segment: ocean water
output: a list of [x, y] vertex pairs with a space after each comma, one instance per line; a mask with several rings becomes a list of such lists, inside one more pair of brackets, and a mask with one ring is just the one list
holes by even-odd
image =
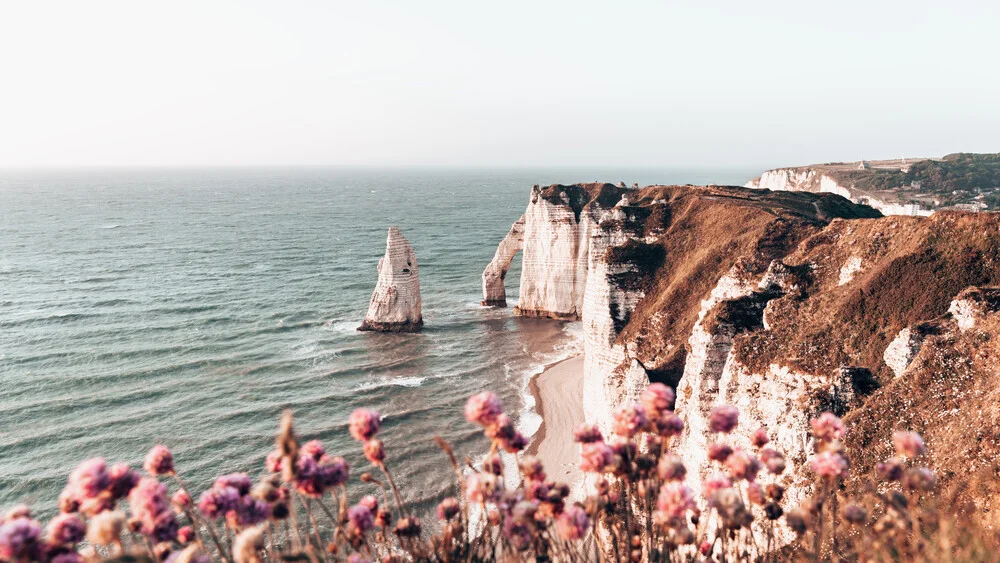
[[[346, 457], [352, 466], [352, 489], [364, 491], [356, 476], [370, 467], [346, 432], [346, 416], [358, 406], [381, 410], [388, 461], [407, 497], [425, 507], [453, 490], [446, 458], [432, 442], [436, 434], [451, 442], [460, 457], [482, 455], [487, 445], [461, 413], [466, 396], [487, 388], [498, 393], [525, 433], [532, 433], [539, 423], [526, 382], [545, 365], [580, 351], [579, 324], [511, 317], [510, 309], [481, 309], [480, 275], [502, 237], [525, 208], [531, 184], [602, 180], [647, 183], [744, 183], [756, 170], [661, 170], [217, 169], [0, 170], [0, 507], [24, 501], [49, 514], [71, 468], [94, 455], [138, 465], [149, 447], [160, 442], [172, 447], [180, 474], [199, 492], [221, 473], [239, 471], [260, 474], [282, 409], [292, 408], [301, 438], [323, 440], [329, 452]], [[418, 335], [357, 333], [376, 279], [376, 266], [390, 225], [398, 225], [414, 247], [419, 264], [426, 329]], [[508, 302], [517, 301], [518, 259], [507, 279]]]

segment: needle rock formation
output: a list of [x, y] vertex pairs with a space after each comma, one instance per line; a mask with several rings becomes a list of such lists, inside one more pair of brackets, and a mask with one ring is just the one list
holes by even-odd
[[393, 225], [388, 232], [385, 255], [378, 262], [378, 280], [370, 302], [370, 307], [362, 324], [358, 330], [363, 331], [388, 332], [418, 332], [423, 325], [417, 260], [410, 244], [397, 227]]

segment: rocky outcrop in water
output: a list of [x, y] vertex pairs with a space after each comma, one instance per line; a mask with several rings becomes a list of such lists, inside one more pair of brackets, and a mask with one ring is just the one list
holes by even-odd
[[483, 299], [480, 305], [496, 307], [507, 307], [504, 282], [512, 261], [517, 252], [522, 251], [524, 236], [525, 217], [522, 215], [513, 225], [498, 247], [492, 260], [482, 274]]
[[385, 254], [378, 262], [378, 280], [371, 298], [369, 309], [362, 324], [358, 330], [363, 331], [388, 332], [418, 332], [423, 325], [418, 266], [414, 251], [397, 227], [393, 226], [388, 231]]

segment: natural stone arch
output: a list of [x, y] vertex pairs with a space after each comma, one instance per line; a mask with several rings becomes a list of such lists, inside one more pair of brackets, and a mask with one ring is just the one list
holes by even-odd
[[523, 214], [513, 225], [498, 247], [492, 260], [482, 274], [483, 298], [480, 305], [495, 307], [507, 307], [504, 280], [516, 253], [523, 249], [525, 218]]

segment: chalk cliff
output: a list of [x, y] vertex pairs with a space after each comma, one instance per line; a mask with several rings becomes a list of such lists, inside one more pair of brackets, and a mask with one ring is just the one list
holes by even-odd
[[[891, 388], [901, 397], [911, 393], [928, 405], [925, 420], [964, 405], [937, 401], [923, 389], [902, 391], [908, 380], [950, 378], [941, 362], [930, 372], [930, 357], [952, 356], [952, 361], [979, 363], [996, 389], [999, 358], [974, 358], [984, 328], [1000, 322], [998, 292], [987, 288], [1000, 285], [1000, 215], [943, 211], [928, 217], [883, 217], [871, 207], [855, 204], [829, 189], [809, 193], [724, 187], [656, 186], [630, 190], [596, 185], [535, 188], [525, 217], [524, 258], [536, 261], [521, 275], [522, 307], [536, 315], [582, 319], [585, 351], [583, 397], [586, 418], [608, 429], [612, 410], [630, 400], [650, 381], [661, 381], [677, 388], [676, 410], [687, 426], [675, 449], [693, 467], [704, 467], [705, 445], [716, 438], [709, 432], [707, 418], [712, 406], [727, 403], [739, 407], [742, 417], [732, 445], [749, 447], [749, 435], [760, 426], [768, 428], [774, 443], [786, 453], [789, 469], [781, 478], [790, 506], [811, 493], [809, 419], [827, 409], [850, 418], [872, 410], [872, 404], [892, 404], [884, 395]], [[889, 427], [904, 427], [881, 406], [880, 415], [848, 443], [868, 449], [874, 436], [886, 443]], [[985, 449], [965, 436], [966, 453], [987, 468], [998, 462], [1000, 431], [990, 430]], [[851, 458], [866, 459], [867, 452], [851, 448]], [[997, 410], [984, 408], [983, 418], [998, 417]], [[691, 470], [691, 482], [705, 476]], [[949, 348], [957, 338], [965, 347]]]
[[385, 254], [378, 262], [378, 280], [371, 298], [369, 309], [362, 324], [358, 330], [363, 331], [390, 332], [418, 332], [423, 325], [417, 260], [410, 244], [397, 227], [393, 226], [388, 231]]
[[511, 264], [517, 252], [521, 251], [523, 247], [525, 218], [523, 214], [513, 225], [498, 247], [492, 260], [482, 274], [483, 299], [480, 305], [498, 307], [507, 307], [504, 281]]

